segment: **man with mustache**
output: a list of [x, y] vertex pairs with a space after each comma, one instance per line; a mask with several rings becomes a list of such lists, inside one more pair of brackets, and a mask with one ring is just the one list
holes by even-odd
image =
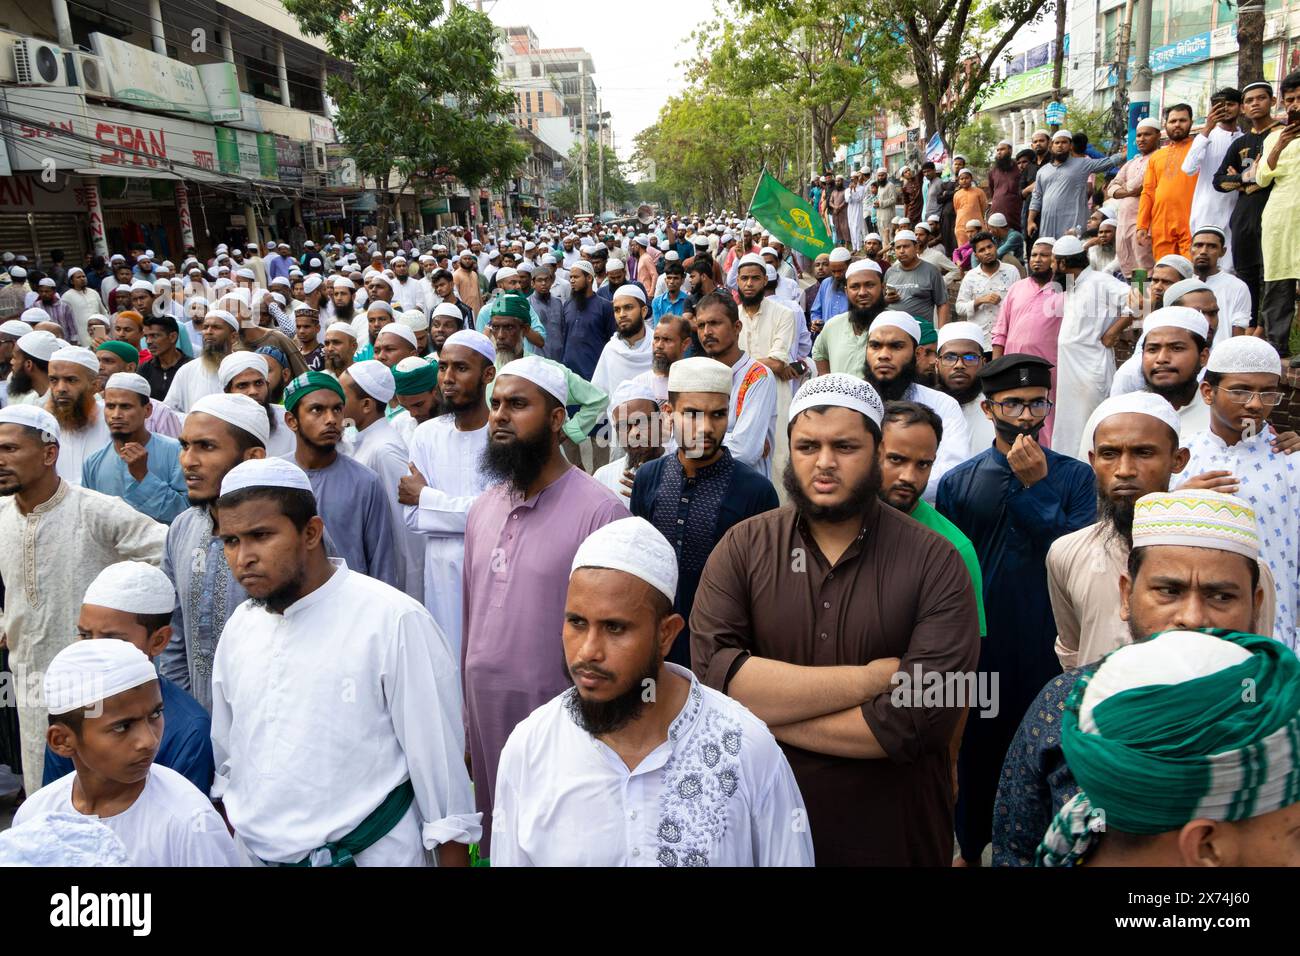
[[401, 360], [392, 368], [395, 385], [395, 398], [402, 410], [391, 418], [389, 422], [409, 448], [415, 430], [419, 425], [440, 413], [441, 399], [438, 384], [440, 365], [435, 361], [412, 356]]
[[985, 395], [984, 407], [997, 432], [993, 446], [954, 468], [941, 480], [935, 507], [973, 541], [983, 570], [987, 634], [980, 648], [979, 671], [999, 675], [998, 715], [968, 720], [958, 761], [959, 791], [957, 832], [965, 865], [978, 865], [991, 836], [992, 805], [1003, 757], [1026, 706], [1060, 665], [1051, 647], [1056, 634], [1047, 587], [1045, 562], [1048, 549], [1057, 538], [1094, 522], [1096, 513], [1092, 470], [1083, 462], [1041, 447], [1036, 440], [1049, 409], [1050, 364], [1039, 356], [1011, 353], [987, 365], [978, 375]]
[[848, 305], [846, 294], [846, 273], [852, 258], [850, 251], [843, 247], [837, 247], [829, 254], [827, 262], [829, 273], [819, 284], [817, 293], [809, 310], [810, 329], [817, 333], [833, 317], [847, 311]]
[[268, 420], [269, 436], [265, 444], [269, 457], [289, 457], [296, 451], [296, 438], [285, 422], [285, 410], [283, 406], [272, 401], [269, 380], [269, 366], [266, 357], [256, 352], [241, 350], [226, 357], [219, 368], [219, 379], [224, 393], [231, 394], [245, 394], [264, 408]]
[[974, 322], [950, 322], [938, 330], [937, 339], [939, 385], [941, 390], [955, 400], [960, 407], [969, 432], [968, 458], [981, 453], [994, 442], [993, 424], [983, 412], [982, 391], [978, 376], [985, 364], [986, 336], [984, 329]]
[[88, 458], [111, 441], [111, 435], [96, 397], [96, 380], [99, 370], [99, 360], [91, 350], [77, 346], [65, 346], [52, 354], [49, 363], [49, 394], [46, 407], [59, 423], [61, 433], [58, 472], [61, 478], [73, 485], [81, 485], [83, 477], [82, 468]]
[[332, 323], [326, 330], [323, 343], [324, 370], [336, 377], [341, 376], [354, 361], [358, 346], [358, 341], [355, 329], [351, 323], [340, 320]]
[[689, 320], [679, 315], [666, 314], [661, 318], [652, 335], [652, 362], [651, 369], [636, 376], [632, 381], [650, 388], [661, 406], [668, 402], [668, 379], [672, 365], [683, 358], [692, 340], [692, 328]]
[[769, 726], [786, 753], [805, 800], [816, 854], [821, 865], [949, 865], [952, 859], [953, 793], [950, 747], [964, 710], [901, 689], [893, 676], [899, 672], [916, 682], [973, 668], [979, 649], [978, 613], [968, 571], [950, 543], [880, 501], [879, 434], [885, 407], [872, 387], [857, 377], [833, 372], [804, 382], [791, 404], [790, 461], [783, 477], [792, 505], [758, 515], [731, 528], [714, 549], [700, 581], [690, 619], [693, 671], [704, 683], [740, 701]]
[[430, 320], [430, 339], [433, 355], [438, 356], [447, 338], [465, 327], [465, 314], [458, 303], [445, 301], [434, 307]]
[[[8, 382], [8, 392], [5, 399], [7, 405], [20, 405], [25, 404], [44, 406], [49, 392], [48, 368], [50, 357], [66, 344], [47, 330], [31, 330], [15, 339], [12, 364]], [[10, 326], [11, 334], [17, 335], [17, 327]]]
[[1139, 245], [1149, 246], [1156, 260], [1168, 254], [1188, 255], [1190, 251], [1190, 222], [1192, 199], [1198, 178], [1196, 174], [1188, 175], [1183, 168], [1192, 144], [1190, 134], [1193, 112], [1192, 107], [1185, 103], [1176, 103], [1165, 108], [1165, 128], [1168, 144], [1152, 154], [1145, 171], [1138, 215], [1136, 240]]
[[635, 475], [641, 466], [657, 459], [664, 454], [664, 442], [669, 430], [655, 395], [647, 385], [628, 380], [619, 384], [611, 394], [608, 412], [611, 444], [624, 452], [621, 456], [596, 469], [592, 475], [617, 495], [626, 505], [631, 496]]
[[463, 671], [468, 746], [477, 808], [483, 812], [482, 855], [491, 857], [491, 820], [499, 756], [511, 731], [527, 715], [568, 687], [571, 678], [556, 652], [555, 633], [563, 627], [565, 581], [578, 546], [594, 529], [626, 516], [626, 510], [611, 491], [567, 461], [560, 450], [569, 396], [562, 367], [538, 356], [527, 356], [501, 367], [489, 398], [488, 440], [479, 464], [491, 484], [471, 505], [465, 529]]
[[[625, 518], [598, 529], [583, 542], [574, 556], [566, 595], [563, 640], [566, 665], [575, 685], [538, 709], [513, 731], [501, 755], [497, 782], [493, 866], [800, 866], [814, 862], [809, 828], [788, 825], [807, 814], [790, 766], [768, 729], [738, 702], [703, 684], [685, 667], [667, 661], [667, 653], [683, 621], [671, 604], [678, 587], [677, 561], [668, 539], [642, 518]], [[719, 787], [705, 796], [688, 789], [700, 753]]]
[[738, 344], [742, 325], [735, 300], [720, 289], [701, 298], [696, 311], [696, 327], [705, 355], [721, 362], [732, 369], [731, 415], [725, 443], [737, 459], [753, 467], [766, 477], [770, 477], [772, 457], [776, 445], [775, 432], [777, 401], [775, 376], [767, 366], [742, 350]]
[[203, 396], [222, 392], [219, 370], [222, 360], [239, 346], [239, 319], [228, 310], [214, 309], [208, 311], [202, 322], [203, 347], [199, 358], [182, 365], [173, 378], [164, 402], [179, 413], [187, 414]]
[[1002, 213], [1011, 228], [1019, 230], [1022, 201], [1020, 194], [1021, 173], [1012, 157], [1013, 144], [1007, 140], [1001, 140], [997, 145], [993, 164], [988, 168], [988, 183], [991, 194], [990, 213]]
[[307, 372], [291, 381], [284, 396], [285, 422], [297, 438], [293, 460], [310, 478], [317, 505], [331, 538], [338, 542], [339, 554], [351, 569], [397, 587], [398, 579], [393, 541], [395, 533], [385, 491], [377, 473], [337, 450], [343, 436], [345, 394], [341, 383], [327, 372]]

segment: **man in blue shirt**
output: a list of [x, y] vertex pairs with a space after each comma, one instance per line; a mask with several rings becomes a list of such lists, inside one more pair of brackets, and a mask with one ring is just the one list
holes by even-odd
[[668, 262], [664, 270], [664, 281], [668, 291], [654, 297], [652, 307], [651, 328], [656, 327], [660, 319], [666, 314], [683, 315], [689, 296], [682, 291], [685, 272], [680, 262]]
[[851, 253], [846, 247], [838, 246], [829, 255], [829, 264], [830, 274], [821, 282], [809, 314], [810, 326], [815, 334], [820, 331], [821, 327], [833, 317], [848, 311], [848, 302], [846, 292], [846, 272], [851, 259]]
[[578, 260], [570, 271], [571, 297], [563, 306], [564, 350], [562, 362], [580, 378], [590, 381], [604, 346], [617, 331], [610, 299], [594, 294], [593, 287], [595, 273], [591, 263], [585, 260]]
[[[172, 634], [171, 617], [176, 594], [166, 573], [144, 562], [126, 561], [105, 567], [86, 590], [77, 624], [79, 640], [125, 640], [153, 660], [166, 648]], [[210, 790], [214, 773], [214, 760], [210, 736], [210, 717], [197, 701], [176, 684], [161, 676], [159, 680], [164, 715], [162, 737], [154, 762], [186, 777], [206, 796]], [[54, 754], [47, 745], [42, 781], [45, 786], [75, 770], [71, 760]]]

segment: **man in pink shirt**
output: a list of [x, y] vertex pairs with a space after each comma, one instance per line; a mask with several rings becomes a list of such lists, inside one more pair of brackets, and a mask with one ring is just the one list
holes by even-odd
[[1149, 272], [1153, 268], [1154, 260], [1151, 245], [1139, 245], [1136, 240], [1137, 220], [1143, 183], [1149, 157], [1160, 146], [1161, 128], [1157, 120], [1147, 118], [1139, 122], [1136, 132], [1137, 155], [1123, 165], [1107, 189], [1107, 197], [1118, 201], [1116, 244], [1118, 266], [1130, 280], [1135, 269], [1140, 268]]
[[[1025, 353], [1042, 357], [1053, 364], [1050, 399], [1056, 401], [1057, 338], [1063, 315], [1063, 290], [1054, 279], [1052, 247], [1055, 240], [1050, 237], [1039, 237], [1033, 242], [1028, 259], [1028, 275], [1011, 285], [1002, 301], [992, 333], [992, 353], [994, 361], [1004, 354]], [[1040, 443], [1050, 448], [1054, 409], [1047, 414], [1040, 436]]]

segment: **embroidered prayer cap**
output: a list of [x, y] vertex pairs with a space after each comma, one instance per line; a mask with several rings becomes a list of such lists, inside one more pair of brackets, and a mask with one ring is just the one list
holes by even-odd
[[357, 337], [357, 332], [349, 322], [337, 320], [329, 325], [326, 329], [326, 334], [332, 332], [346, 334], [355, 340]]
[[482, 333], [472, 329], [462, 329], [447, 337], [443, 345], [443, 350], [450, 346], [464, 346], [477, 352], [490, 362], [494, 362], [496, 357], [495, 346], [491, 339]]
[[879, 233], [873, 232], [869, 232], [863, 239], [863, 243], [874, 241], [883, 243], [883, 240]]
[[1152, 331], [1161, 328], [1179, 328], [1199, 336], [1204, 340], [1209, 338], [1209, 322], [1199, 310], [1183, 306], [1166, 306], [1152, 312], [1144, 322], [1143, 337]]
[[1144, 495], [1135, 502], [1133, 525], [1133, 547], [1164, 545], [1202, 547], [1229, 551], [1253, 558], [1258, 558], [1259, 542], [1255, 512], [1249, 504], [1240, 498], [1204, 489], [1182, 489]]
[[609, 401], [609, 410], [612, 414], [614, 409], [633, 401], [642, 400], [652, 402], [658, 409], [659, 401], [651, 387], [633, 378], [624, 380], [614, 389]]
[[220, 491], [221, 497], [249, 488], [277, 488], [294, 489], [314, 494], [310, 481], [305, 471], [292, 461], [281, 458], [244, 459], [223, 477]]
[[963, 321], [950, 322], [940, 328], [937, 334], [937, 345], [940, 350], [948, 343], [954, 341], [971, 341], [976, 343], [982, 351], [988, 351], [988, 346], [984, 330], [978, 323]]
[[842, 246], [837, 246], [830, 252], [829, 257], [831, 263], [842, 263], [849, 262], [852, 257], [850, 250]]
[[223, 392], [206, 395], [199, 399], [190, 410], [190, 414], [198, 413], [207, 414], [220, 419], [246, 432], [256, 438], [264, 447], [269, 439], [269, 424], [266, 409], [247, 395], [236, 393], [228, 394]]
[[620, 286], [613, 292], [612, 299], [625, 298], [631, 298], [636, 300], [645, 305], [647, 302], [645, 293], [642, 288], [629, 282]]
[[398, 317], [397, 321], [409, 328], [415, 332], [428, 330], [429, 326], [429, 320], [420, 309], [403, 311]]
[[395, 394], [399, 396], [421, 394], [435, 390], [437, 383], [438, 364], [416, 356], [408, 356], [397, 363], [392, 372], [394, 380]]
[[82, 604], [145, 615], [170, 614], [176, 606], [176, 593], [168, 576], [157, 567], [141, 561], [122, 561], [105, 567], [88, 586], [83, 597]]
[[882, 269], [876, 261], [870, 258], [861, 258], [851, 263], [845, 273], [846, 279], [858, 273], [866, 271], [873, 271], [878, 274], [882, 274]]
[[133, 644], [124, 639], [77, 640], [55, 655], [45, 672], [44, 691], [47, 710], [51, 715], [60, 715], [90, 707], [113, 696], [159, 679], [158, 674], [148, 657]]
[[668, 392], [673, 393], [713, 393], [730, 395], [732, 386], [732, 370], [724, 364], [714, 359], [702, 355], [678, 360], [670, 365], [668, 376]]
[[346, 396], [342, 387], [337, 378], [325, 371], [308, 370], [291, 381], [285, 389], [283, 404], [286, 410], [291, 412], [302, 399], [313, 392], [323, 389], [333, 392], [346, 403]]
[[365, 394], [378, 401], [386, 404], [393, 398], [396, 388], [395, 377], [389, 368], [377, 360], [367, 360], [350, 365], [346, 372]]
[[42, 440], [47, 444], [58, 444], [62, 433], [56, 419], [47, 411], [35, 405], [20, 404], [6, 406], [0, 409], [0, 424], [15, 424], [38, 430], [42, 433]]
[[1077, 236], [1068, 235], [1057, 239], [1053, 245], [1052, 250], [1054, 255], [1059, 257], [1066, 256], [1074, 256], [1083, 254], [1085, 250], [1083, 243]]
[[824, 406], [844, 407], [859, 412], [871, 420], [878, 430], [884, 415], [884, 406], [878, 394], [872, 386], [860, 378], [843, 373], [831, 373], [812, 378], [800, 387], [791, 402], [789, 410], [789, 419], [792, 423], [798, 415], [809, 408]]
[[324, 279], [319, 273], [312, 273], [305, 277], [303, 286], [305, 295], [313, 292], [323, 284]]
[[1223, 374], [1240, 374], [1263, 373], [1282, 376], [1282, 364], [1278, 352], [1266, 340], [1247, 335], [1241, 335], [1228, 338], [1212, 347], [1206, 367], [1207, 371]]
[[65, 345], [52, 353], [49, 359], [50, 363], [58, 362], [76, 364], [88, 370], [97, 375], [99, 371], [99, 363], [93, 351], [83, 347]]
[[914, 231], [904, 229], [895, 233], [894, 238], [895, 244], [900, 241], [907, 241], [915, 243], [918, 239]]
[[0, 833], [0, 868], [15, 867], [126, 867], [132, 865], [125, 846], [115, 832], [96, 817], [82, 815], [76, 811], [32, 814], [22, 822]]
[[881, 327], [895, 327], [903, 331], [913, 339], [918, 345], [921, 337], [921, 329], [917, 320], [912, 316], [904, 312], [895, 310], [887, 310], [880, 313], [871, 323], [868, 329], [868, 336]]
[[242, 350], [232, 353], [224, 358], [219, 365], [218, 378], [223, 390], [241, 373], [248, 370], [257, 370], [264, 376], [269, 375], [269, 366], [264, 356], [254, 351]]
[[573, 263], [570, 271], [581, 271], [594, 278], [595, 273], [593, 265], [587, 260], [579, 259]]
[[1024, 353], [1009, 353], [985, 366], [978, 374], [983, 394], [988, 397], [1005, 390], [1027, 387], [1051, 387], [1051, 375], [1052, 363], [1036, 355]]
[[434, 308], [432, 315], [435, 317], [448, 317], [460, 320], [463, 318], [461, 311], [453, 302], [443, 302]]
[[644, 518], [626, 517], [606, 524], [592, 532], [578, 547], [571, 568], [571, 574], [583, 568], [609, 569], [629, 574], [642, 580], [661, 593], [670, 603], [675, 600], [678, 575], [676, 554], [672, 546], [660, 531]]
[[1205, 233], [1210, 233], [1216, 235], [1224, 246], [1227, 247], [1227, 234], [1225, 230], [1217, 225], [1205, 224], [1196, 228], [1192, 233], [1193, 240], [1199, 235]]
[[1174, 254], [1167, 254], [1155, 262], [1153, 268], [1162, 266], [1170, 268], [1179, 273], [1184, 279], [1189, 278], [1193, 275], [1194, 270], [1191, 261], [1182, 255]]
[[490, 316], [505, 315], [520, 319], [523, 323], [529, 323], [531, 319], [531, 307], [526, 297], [518, 293], [509, 292], [500, 294], [493, 303], [490, 312]]
[[1138, 391], [1107, 398], [1097, 407], [1089, 418], [1086, 428], [1090, 445], [1095, 445], [1095, 430], [1107, 419], [1115, 415], [1128, 414], [1142, 414], [1156, 419], [1168, 425], [1177, 440], [1180, 429], [1180, 420], [1177, 412], [1165, 398], [1152, 392]]
[[142, 396], [147, 399], [151, 399], [151, 388], [147, 380], [137, 373], [131, 372], [118, 372], [109, 376], [104, 387], [105, 392], [112, 389], [119, 389], [131, 391]]
[[1053, 248], [1057, 240], [1054, 237], [1040, 236], [1031, 243], [1031, 248], [1041, 245], [1046, 245]]
[[1165, 632], [1107, 655], [1093, 674], [1082, 673], [1067, 701], [1061, 724], [1061, 748], [1081, 791], [1061, 808], [1037, 850], [1038, 865], [1070, 866], [1084, 859], [1099, 838], [1092, 818], [1104, 813], [1106, 828], [1141, 836], [1172, 832], [1198, 817], [1232, 822], [1268, 814], [1298, 802], [1296, 741], [1300, 732], [1300, 660], [1285, 644], [1261, 635], [1209, 630]]
[[510, 361], [497, 372], [497, 379], [511, 375], [524, 378], [552, 396], [563, 406], [568, 405], [568, 387], [562, 366], [535, 355], [530, 355]]
[[128, 342], [122, 340], [110, 339], [102, 342], [95, 347], [95, 353], [106, 351], [111, 352], [129, 364], [138, 364], [140, 356], [138, 350]]
[[401, 339], [414, 348], [418, 350], [418, 341], [413, 330], [407, 325], [399, 321], [395, 321], [384, 325], [380, 329], [376, 337], [376, 341], [379, 337], [386, 335], [392, 335]]

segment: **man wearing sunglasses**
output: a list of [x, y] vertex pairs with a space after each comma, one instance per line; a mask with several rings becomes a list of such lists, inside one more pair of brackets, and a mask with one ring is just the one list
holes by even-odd
[[978, 376], [985, 363], [987, 344], [985, 330], [975, 322], [960, 321], [948, 323], [938, 330], [937, 350], [939, 387], [959, 404], [969, 432], [968, 458], [987, 450], [994, 442], [994, 426], [983, 410], [982, 391]]
[[1286, 396], [1280, 388], [1282, 367], [1278, 352], [1265, 340], [1246, 335], [1233, 337], [1212, 347], [1200, 393], [1210, 410], [1210, 428], [1189, 441], [1190, 460], [1173, 482], [1179, 488], [1208, 489], [1240, 497], [1255, 508], [1260, 541], [1260, 557], [1273, 573], [1277, 608], [1273, 636], [1293, 649], [1297, 647], [1296, 610], [1300, 595], [1300, 469], [1291, 464], [1267, 418]]

